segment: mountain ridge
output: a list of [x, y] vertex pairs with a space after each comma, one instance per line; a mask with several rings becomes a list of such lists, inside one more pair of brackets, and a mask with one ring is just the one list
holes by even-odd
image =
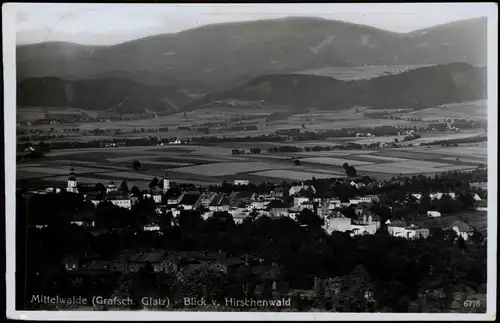
[[261, 75], [288, 72], [328, 66], [381, 65], [399, 65], [444, 64], [459, 61], [475, 64], [486, 64], [486, 19], [482, 18], [455, 22], [426, 29], [425, 34], [395, 33], [373, 27], [334, 20], [311, 18], [276, 19], [218, 24], [198, 27], [176, 33], [155, 35], [110, 46], [74, 46], [49, 43], [17, 46], [17, 74], [19, 80], [34, 77], [53, 76], [67, 78], [83, 79], [116, 71], [129, 73], [132, 80], [134, 74], [143, 72], [155, 75], [160, 85], [174, 86], [178, 83], [184, 83], [196, 80], [206, 85], [205, 92], [217, 90], [236, 83], [242, 83]]

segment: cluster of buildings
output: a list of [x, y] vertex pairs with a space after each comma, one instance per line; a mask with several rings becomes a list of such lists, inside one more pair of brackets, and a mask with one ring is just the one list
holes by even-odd
[[[300, 213], [307, 209], [316, 214], [324, 221], [323, 229], [329, 234], [335, 231], [348, 232], [352, 236], [375, 234], [382, 226], [381, 220], [379, 216], [370, 211], [370, 205], [379, 202], [379, 197], [375, 195], [368, 195], [351, 198], [345, 202], [333, 197], [316, 197], [316, 190], [314, 186], [302, 184], [290, 187], [286, 195], [281, 186], [277, 186], [267, 194], [259, 194], [242, 190], [234, 191], [229, 194], [219, 193], [208, 191], [186, 191], [174, 193], [170, 191], [171, 183], [166, 175], [162, 180], [161, 189], [157, 188], [141, 193], [142, 197], [135, 193], [130, 194], [122, 192], [112, 180], [107, 186], [105, 193], [101, 192], [88, 193], [84, 195], [85, 199], [91, 202], [96, 206], [103, 202], [108, 201], [117, 206], [129, 209], [142, 198], [152, 198], [156, 204], [156, 212], [159, 216], [171, 213], [175, 220], [183, 210], [200, 210], [204, 220], [211, 218], [217, 212], [227, 212], [232, 216], [235, 223], [240, 225], [246, 217], [253, 219], [263, 216], [274, 218], [280, 218], [287, 217], [297, 222]], [[427, 238], [430, 233], [430, 229], [420, 227], [415, 224], [408, 224], [400, 219], [388, 220], [384, 223], [388, 233], [396, 237], [410, 239]], [[454, 231], [467, 240], [475, 230], [467, 224], [463, 222], [454, 224], [448, 228]], [[78, 192], [76, 176], [72, 168], [66, 190], [74, 193]], [[457, 198], [456, 193], [437, 192], [429, 195], [430, 199], [440, 199], [446, 195], [453, 199]], [[146, 231], [160, 231], [159, 221], [153, 221], [142, 228]], [[427, 210], [427, 218], [441, 217], [441, 213], [435, 210]], [[248, 180], [235, 180], [235, 186], [243, 186], [248, 185]], [[341, 212], [347, 208], [353, 210], [353, 215], [347, 216]], [[414, 193], [410, 195], [418, 201], [422, 198], [422, 194]], [[349, 184], [357, 188], [365, 184], [351, 181]], [[293, 199], [293, 203], [285, 203], [284, 195]], [[473, 200], [483, 202], [478, 195], [474, 193]]]

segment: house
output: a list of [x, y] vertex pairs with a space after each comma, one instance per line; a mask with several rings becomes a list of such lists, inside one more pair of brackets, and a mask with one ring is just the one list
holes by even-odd
[[417, 239], [421, 238], [425, 239], [429, 237], [430, 233], [430, 230], [426, 228], [422, 228], [413, 224], [408, 227], [405, 228], [404, 237], [404, 238], [409, 239]]
[[381, 225], [381, 220], [379, 216], [375, 214], [368, 212], [363, 213], [365, 214], [360, 215], [353, 219], [352, 218], [351, 230], [353, 230], [353, 235], [358, 235], [369, 234], [374, 235]]
[[115, 181], [110, 181], [110, 182], [106, 188], [106, 193], [114, 192], [118, 191], [118, 188], [114, 182]]
[[149, 223], [151, 224], [146, 224], [143, 226], [143, 230], [146, 231], [159, 231], [160, 229], [160, 228], [159, 224], [155, 223]]
[[475, 192], [472, 196], [473, 200], [476, 201], [480, 201], [482, 200], [480, 196], [476, 193]]
[[298, 196], [294, 197], [294, 205], [293, 203], [294, 208], [299, 208], [299, 206], [310, 201], [310, 199], [306, 197], [296, 197]]
[[221, 194], [222, 195], [219, 195], [213, 199], [209, 206], [209, 210], [211, 211], [218, 212], [228, 211], [229, 209], [229, 199]]
[[284, 191], [283, 193], [283, 188], [281, 187], [277, 187], [271, 192], [271, 196], [275, 198], [279, 198], [283, 197]]
[[304, 185], [304, 183], [301, 183], [301, 185], [293, 186], [289, 189], [289, 196], [292, 196], [298, 193], [303, 190], [310, 190], [315, 194], [316, 194], [316, 190], [314, 186], [310, 185]]
[[406, 222], [404, 220], [398, 219], [393, 221], [387, 220], [386, 223], [388, 232], [390, 235], [397, 236], [404, 235], [405, 230], [404, 230], [407, 226]]
[[423, 196], [422, 194], [418, 193], [414, 193], [410, 195], [413, 197], [417, 200], [421, 200]]
[[162, 201], [162, 195], [160, 194], [154, 193], [156, 194], [144, 193], [143, 196], [144, 199], [153, 199], [156, 204], [160, 204]]
[[436, 193], [431, 193], [429, 196], [431, 200], [435, 200], [434, 199], [440, 200], [444, 195], [448, 195], [451, 199], [456, 199], [456, 194], [452, 192], [448, 193], [444, 193], [438, 192]]
[[116, 191], [111, 191], [106, 195], [105, 199], [115, 205], [119, 207], [125, 208], [130, 210], [131, 208], [131, 200], [129, 196], [120, 192]]
[[271, 201], [261, 198], [257, 199], [259, 200], [255, 200], [250, 203], [250, 208], [254, 210], [261, 210], [265, 209], [270, 202]]
[[437, 217], [441, 217], [441, 213], [438, 211], [427, 211], [427, 217], [435, 218]]
[[288, 207], [280, 200], [272, 200], [268, 205], [266, 209], [266, 210], [270, 215], [275, 217], [288, 216]]
[[300, 205], [299, 206], [299, 210], [301, 211], [307, 209], [312, 210], [310, 211], [314, 211], [314, 204], [311, 202], [305, 201], [307, 202], [305, 202]]
[[333, 209], [337, 208], [341, 206], [341, 201], [338, 199], [331, 199], [329, 203], [329, 209]]
[[234, 185], [239, 186], [245, 186], [249, 185], [249, 180], [234, 180]]
[[446, 229], [453, 230], [458, 236], [463, 238], [466, 241], [475, 234], [476, 229], [463, 221], [459, 220], [456, 220], [449, 226], [444, 229]]
[[352, 198], [354, 199], [349, 199], [349, 204], [352, 205], [356, 205], [363, 202], [361, 198]]
[[422, 238], [426, 239], [430, 234], [430, 230], [426, 228], [422, 228], [418, 226], [413, 224], [408, 226], [404, 220], [396, 220], [387, 225], [388, 233], [393, 236], [408, 239], [417, 239]]
[[206, 209], [208, 209], [212, 201], [217, 197], [217, 193], [213, 192], [205, 192], [207, 193], [203, 193], [200, 198], [197, 202], [197, 206], [200, 206]]
[[328, 234], [330, 234], [334, 231], [346, 232], [347, 231], [351, 230], [351, 219], [343, 215], [342, 213], [338, 212], [330, 212], [332, 213], [326, 215], [324, 219], [324, 223], [323, 228]]
[[180, 206], [185, 210], [193, 210], [197, 202], [200, 197], [200, 194], [196, 192], [190, 192], [183, 194], [183, 196], [179, 203], [179, 207]]
[[475, 210], [478, 211], [488, 211], [487, 204], [487, 200], [482, 200], [475, 203]]

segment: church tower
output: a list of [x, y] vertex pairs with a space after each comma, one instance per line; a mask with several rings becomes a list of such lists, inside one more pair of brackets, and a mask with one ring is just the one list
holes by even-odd
[[78, 193], [76, 176], [75, 175], [74, 170], [75, 169], [71, 168], [67, 184], [67, 192]]
[[163, 179], [163, 193], [167, 193], [170, 187], [170, 182], [167, 175], [166, 173]]

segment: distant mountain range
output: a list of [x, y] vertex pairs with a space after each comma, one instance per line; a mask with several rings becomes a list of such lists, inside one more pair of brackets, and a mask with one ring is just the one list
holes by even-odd
[[[293, 72], [330, 66], [446, 64], [460, 62], [481, 65], [486, 64], [486, 18], [461, 21], [403, 34], [391, 32], [356, 24], [317, 18], [286, 18], [280, 19], [209, 25], [172, 34], [163, 34], [110, 46], [92, 46], [55, 42], [17, 46], [18, 104], [41, 106], [49, 104], [53, 106], [72, 106], [92, 110], [117, 109], [126, 112], [148, 109], [158, 111], [175, 111], [187, 105], [192, 107], [220, 95], [259, 97], [286, 104], [319, 106], [358, 101], [364, 102], [374, 98], [377, 91], [390, 92], [380, 83], [395, 86], [407, 86], [396, 83], [406, 78], [419, 74], [422, 89], [438, 96], [444, 86], [448, 97], [470, 97], [469, 92], [456, 91], [448, 73], [443, 76], [448, 83], [438, 84], [423, 74], [433, 70], [420, 69], [410, 73], [364, 82], [356, 82], [356, 86], [332, 79], [312, 76], [284, 75]], [[455, 65], [444, 69], [458, 69], [460, 75], [473, 70], [465, 65]], [[311, 92], [302, 99], [290, 91], [299, 89]], [[271, 83], [272, 94], [259, 93], [259, 87], [263, 88]], [[329, 98], [328, 92], [339, 93], [327, 103], [321, 103], [319, 98]], [[214, 93], [199, 101], [194, 101], [206, 93]], [[392, 94], [404, 101], [400, 92]], [[347, 93], [358, 96], [344, 99]], [[116, 107], [124, 98], [128, 99]]]
[[51, 42], [17, 47], [18, 80], [33, 77], [89, 78], [97, 76], [104, 77], [109, 73], [120, 73], [133, 80], [137, 73], [145, 73], [161, 81], [163, 85], [173, 85], [194, 80], [210, 87], [217, 84], [234, 85], [235, 81], [244, 82], [261, 75], [288, 72], [327, 66], [374, 65], [403, 65], [444, 64], [456, 62], [466, 62], [474, 65], [486, 63], [486, 18], [461, 21], [403, 34], [386, 31], [372, 27], [339, 21], [316, 18], [286, 18], [246, 22], [215, 24], [192, 29], [177, 33], [152, 36], [111, 46], [87, 46], [70, 43]]
[[161, 113], [174, 113], [178, 111], [184, 106], [193, 101], [188, 95], [171, 88], [140, 84], [129, 80], [116, 78], [77, 80], [65, 80], [53, 77], [31, 78], [18, 83], [17, 92], [18, 106], [63, 107], [69, 107], [95, 111], [107, 111], [121, 113], [141, 113], [148, 110]]
[[340, 81], [330, 77], [294, 74], [268, 75], [259, 77], [247, 83], [229, 90], [210, 94], [186, 107], [186, 109], [196, 109], [209, 106], [214, 102], [220, 102], [226, 100], [240, 100], [271, 103], [284, 106], [299, 112], [310, 108], [331, 110], [336, 109], [348, 109], [355, 105], [386, 109], [409, 108], [423, 108], [446, 103], [480, 99], [486, 97], [486, 67], [473, 67], [465, 62], [417, 68], [400, 74], [382, 76], [368, 80]]
[[445, 103], [486, 98], [486, 67], [473, 67], [465, 62], [419, 68], [398, 74], [382, 76], [367, 80], [341, 81], [330, 77], [298, 74], [280, 74], [260, 76], [240, 86], [227, 90], [211, 93], [197, 100], [174, 88], [145, 85], [117, 78], [71, 81], [54, 78], [34, 78], [21, 81], [18, 86], [18, 106], [33, 106], [71, 107], [96, 111], [111, 111], [121, 113], [139, 113], [147, 110], [166, 114], [186, 110], [192, 110], [209, 107], [215, 102], [238, 100], [272, 103], [297, 112], [311, 108], [328, 110], [337, 109], [348, 109], [355, 105], [387, 109], [428, 107]]

